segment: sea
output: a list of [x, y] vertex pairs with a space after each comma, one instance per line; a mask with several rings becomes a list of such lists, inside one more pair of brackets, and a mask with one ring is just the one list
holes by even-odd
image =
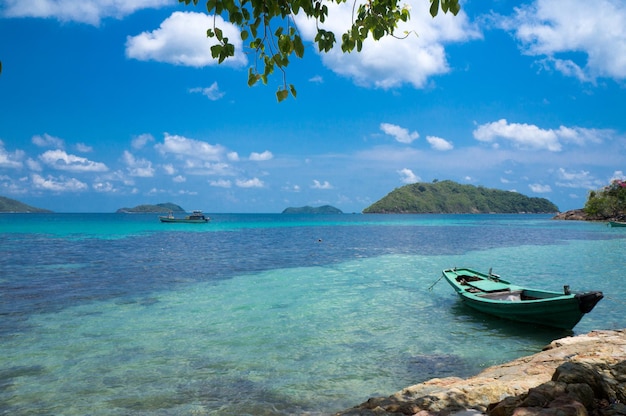
[[[611, 228], [602, 223], [553, 220], [551, 215], [386, 215], [212, 214], [208, 224], [164, 224], [153, 214], [0, 214], [0, 415], [330, 415], [378, 396], [388, 396], [406, 387], [436, 377], [469, 377], [488, 367], [537, 352], [554, 339], [604, 329], [626, 328], [626, 228]], [[570, 331], [514, 323], [474, 312], [463, 305], [441, 275], [443, 268], [466, 267], [493, 272], [518, 284], [554, 290], [603, 291], [606, 297]]]

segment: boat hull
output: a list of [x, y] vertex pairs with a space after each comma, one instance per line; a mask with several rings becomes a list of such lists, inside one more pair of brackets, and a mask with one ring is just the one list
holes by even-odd
[[466, 305], [478, 311], [509, 320], [571, 330], [582, 318], [585, 314], [590, 312], [603, 297], [602, 292], [573, 293], [548, 291], [526, 288], [514, 285], [493, 275], [483, 274], [470, 269], [445, 269], [443, 275]]
[[208, 219], [193, 219], [175, 218], [161, 217], [159, 218], [161, 222], [170, 223], [206, 223], [210, 220]]
[[626, 222], [612, 221], [611, 221], [607, 224], [611, 227], [626, 227]]

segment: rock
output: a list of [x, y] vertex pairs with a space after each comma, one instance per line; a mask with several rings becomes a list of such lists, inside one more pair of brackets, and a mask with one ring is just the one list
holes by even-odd
[[588, 334], [556, 340], [539, 353], [489, 368], [477, 375], [467, 379], [452, 377], [431, 380], [409, 387], [386, 398], [373, 398], [354, 408], [336, 414], [337, 416], [374, 415], [380, 416], [401, 415], [437, 416], [459, 415], [466, 412], [481, 413], [493, 416], [583, 416], [592, 415], [607, 416], [626, 415], [626, 377], [626, 330], [613, 331], [595, 331]]
[[585, 221], [590, 220], [590, 219], [586, 213], [581, 209], [574, 209], [576, 210], [571, 210], [557, 214], [553, 219], [562, 220], [572, 220]]

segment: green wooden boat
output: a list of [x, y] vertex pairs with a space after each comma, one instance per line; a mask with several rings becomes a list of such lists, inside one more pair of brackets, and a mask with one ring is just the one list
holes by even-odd
[[626, 227], [626, 222], [616, 221], [609, 221], [608, 225], [611, 227]]
[[492, 273], [485, 274], [465, 268], [444, 269], [443, 276], [455, 290], [465, 304], [481, 312], [510, 320], [571, 330], [580, 321], [584, 314], [589, 313], [603, 297], [602, 292], [596, 291], [581, 293], [571, 293], [568, 286], [564, 286], [564, 292], [558, 292], [526, 288], [514, 285]]

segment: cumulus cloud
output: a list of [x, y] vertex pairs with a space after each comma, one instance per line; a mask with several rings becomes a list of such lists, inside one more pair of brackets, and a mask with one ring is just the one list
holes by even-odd
[[549, 185], [535, 184], [529, 184], [529, 188], [530, 188], [532, 192], [539, 193], [549, 193], [553, 191]]
[[136, 177], [153, 177], [155, 172], [151, 162], [145, 159], [136, 159], [133, 154], [128, 151], [124, 151], [122, 158], [125, 164], [127, 165], [127, 169], [130, 175]]
[[420, 136], [416, 131], [409, 133], [408, 129], [393, 124], [387, 123], [380, 123], [380, 129], [385, 133], [393, 137], [397, 141], [401, 143], [410, 144]]
[[64, 141], [61, 139], [50, 135], [46, 133], [42, 135], [37, 135], [33, 136], [31, 140], [33, 144], [34, 144], [40, 147], [51, 147], [60, 148], [60, 149], [64, 148]]
[[112, 193], [117, 192], [117, 190], [111, 182], [97, 182], [92, 185], [92, 187], [96, 192], [107, 193]]
[[403, 168], [403, 169], [396, 171], [400, 174], [402, 183], [409, 184], [410, 184], [422, 181], [420, 177], [414, 174], [412, 170], [407, 168]]
[[209, 181], [210, 186], [216, 187], [227, 188], [231, 188], [232, 184], [231, 181], [222, 179], [218, 179], [220, 180], [215, 180]]
[[170, 135], [166, 133], [164, 137], [163, 143], [156, 144], [155, 147], [161, 154], [171, 154], [177, 156], [187, 156], [206, 161], [220, 161], [223, 157], [226, 150], [222, 145], [212, 145], [208, 143], [176, 135]]
[[445, 151], [451, 150], [454, 148], [453, 147], [452, 143], [442, 138], [434, 136], [427, 136], [426, 139], [431, 146], [434, 150]]
[[150, 60], [184, 66], [201, 67], [217, 65], [218, 61], [212, 57], [210, 48], [218, 43], [215, 38], [207, 38], [207, 29], [215, 25], [221, 29], [224, 34], [235, 47], [235, 56], [226, 59], [222, 64], [238, 67], [247, 65], [247, 57], [243, 52], [242, 43], [239, 30], [233, 24], [225, 22], [220, 16], [210, 16], [204, 13], [186, 12], [175, 12], [161, 23], [160, 27], [150, 32], [144, 32], [136, 36], [128, 36], [126, 44], [126, 57], [143, 61]]
[[[402, 36], [406, 32], [411, 32], [407, 38], [401, 40], [391, 37], [386, 37], [378, 41], [367, 38], [360, 53], [343, 54], [338, 44], [330, 52], [321, 54], [322, 62], [334, 72], [350, 78], [358, 85], [386, 89], [395, 88], [407, 83], [417, 88], [424, 88], [432, 76], [446, 73], [450, 70], [445, 51], [445, 45], [451, 43], [461, 43], [480, 38], [481, 34], [470, 22], [462, 9], [457, 16], [441, 13], [435, 18], [431, 17], [428, 10], [429, 2], [418, 0], [408, 0], [407, 4], [411, 9], [411, 20], [406, 23], [400, 22], [396, 31], [397, 36]], [[350, 28], [353, 17], [353, 3], [346, 2], [341, 4], [327, 3], [329, 11], [327, 19], [320, 26], [335, 33], [338, 40]], [[294, 17], [304, 38], [309, 41], [313, 41], [316, 35], [316, 22], [300, 13]]]
[[273, 154], [269, 151], [265, 151], [261, 153], [253, 152], [250, 155], [249, 160], [254, 161], [265, 161], [270, 160], [273, 158]]
[[93, 151], [93, 147], [87, 145], [83, 143], [77, 143], [75, 146], [77, 151], [81, 152], [82, 153], [89, 153]]
[[157, 8], [171, 4], [170, 0], [47, 0], [26, 1], [22, 0], [4, 0], [3, 14], [7, 17], [21, 17], [54, 18], [60, 21], [73, 21], [97, 26], [103, 18], [111, 17], [120, 19], [141, 9], [150, 8]]
[[21, 168], [23, 165], [22, 160], [25, 155], [23, 151], [17, 150], [14, 152], [9, 152], [4, 148], [4, 144], [0, 139], [0, 167], [5, 168]]
[[564, 168], [559, 168], [557, 171], [557, 179], [554, 185], [561, 187], [572, 188], [593, 189], [605, 185], [604, 181], [599, 180], [592, 175], [590, 171], [585, 170], [575, 171], [569, 171]]
[[236, 184], [238, 187], [245, 188], [260, 188], [264, 187], [264, 182], [257, 178], [251, 178], [253, 179], [241, 180], [236, 180]]
[[140, 149], [144, 147], [147, 143], [152, 142], [154, 141], [154, 137], [150, 134], [142, 134], [137, 136], [136, 136], [132, 139], [131, 144], [131, 146], [135, 149]]
[[[584, 0], [569, 0], [565, 8], [562, 3], [549, 0], [537, 0], [532, 3], [517, 8], [514, 16], [506, 19], [498, 18], [498, 24], [510, 31], [519, 42], [525, 54], [542, 58], [542, 62], [567, 76], [575, 77], [582, 81], [592, 81], [599, 77], [605, 77], [621, 80], [626, 79], [626, 11], [626, 3], [618, 0], [599, 0], [591, 2]], [[583, 55], [587, 59], [577, 59], [572, 57], [572, 53]]]
[[226, 94], [219, 90], [218, 82], [214, 82], [210, 87], [204, 87], [206, 88], [198, 87], [189, 89], [189, 93], [200, 93], [205, 96], [212, 101], [216, 101], [222, 98]]
[[321, 182], [317, 180], [313, 180], [313, 185], [310, 187], [313, 189], [321, 189], [326, 190], [333, 189], [333, 186], [327, 181], [325, 181]]
[[49, 176], [45, 178], [37, 174], [33, 174], [31, 178], [34, 187], [38, 189], [61, 192], [69, 191], [70, 192], [76, 192], [88, 189], [88, 186], [84, 183], [74, 178], [66, 178], [62, 176], [58, 178], [56, 178]]
[[86, 158], [66, 153], [64, 150], [49, 150], [40, 155], [39, 158], [43, 163], [54, 169], [65, 171], [78, 172], [103, 172], [108, 170], [108, 168], [104, 163], [92, 161]]
[[502, 119], [495, 122], [483, 124], [476, 128], [473, 133], [474, 138], [482, 142], [493, 143], [497, 148], [499, 139], [507, 140], [518, 148], [528, 150], [546, 150], [554, 152], [561, 152], [563, 143], [571, 143], [579, 145], [583, 145], [587, 143], [599, 143], [612, 134], [607, 130], [585, 129], [586, 128], [560, 126], [558, 129], [542, 129], [535, 125], [515, 123], [508, 123], [506, 119]]

